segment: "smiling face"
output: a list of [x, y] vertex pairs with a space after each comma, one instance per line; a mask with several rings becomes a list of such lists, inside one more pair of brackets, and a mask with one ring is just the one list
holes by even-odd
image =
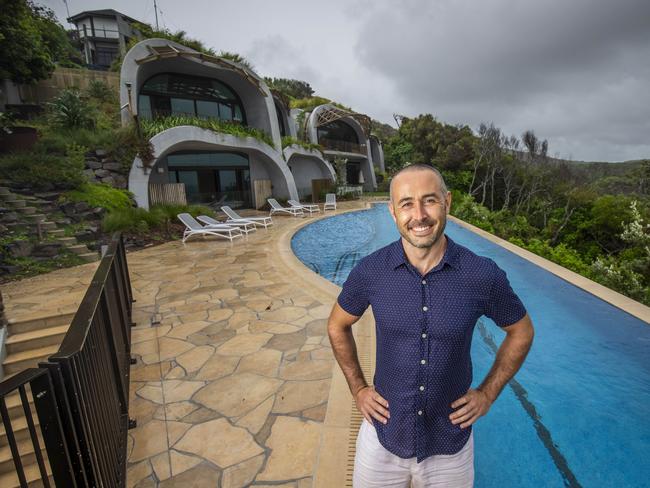
[[443, 234], [446, 224], [446, 219], [451, 203], [451, 194], [442, 188], [440, 177], [431, 170], [412, 170], [400, 173], [393, 180], [391, 186], [391, 201], [389, 205], [389, 210], [401, 235], [408, 243], [417, 248], [430, 248], [435, 245]]

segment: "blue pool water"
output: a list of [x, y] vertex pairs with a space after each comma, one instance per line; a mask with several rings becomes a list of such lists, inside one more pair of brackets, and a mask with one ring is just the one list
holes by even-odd
[[[476, 487], [637, 487], [650, 487], [650, 325], [620, 310], [460, 226], [448, 222], [447, 235], [476, 253], [494, 259], [507, 273], [513, 287], [524, 303], [536, 328], [535, 342], [524, 366], [490, 410], [475, 426]], [[360, 258], [396, 240], [399, 236], [385, 205], [377, 205], [369, 210], [339, 215], [318, 221], [300, 230], [292, 240], [293, 250], [301, 261], [326, 278], [340, 285]], [[475, 383], [480, 383], [494, 360], [495, 351], [505, 335], [491, 320], [482, 317], [475, 330], [472, 349]]]

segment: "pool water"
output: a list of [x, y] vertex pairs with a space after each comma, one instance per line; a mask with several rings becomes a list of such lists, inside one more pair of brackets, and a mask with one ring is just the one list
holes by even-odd
[[[522, 369], [504, 390], [487, 415], [475, 425], [476, 488], [509, 487], [650, 487], [650, 325], [630, 315], [499, 246], [449, 221], [446, 232], [451, 238], [480, 255], [488, 256], [506, 271], [513, 288], [523, 301], [535, 325], [536, 335], [533, 347]], [[341, 285], [354, 265], [363, 257], [400, 237], [384, 203], [367, 210], [344, 214], [317, 221], [301, 229], [292, 239], [293, 251], [302, 262], [332, 282]], [[504, 334], [490, 319], [483, 317], [478, 321], [473, 338], [472, 356], [475, 384], [480, 383], [489, 370]]]

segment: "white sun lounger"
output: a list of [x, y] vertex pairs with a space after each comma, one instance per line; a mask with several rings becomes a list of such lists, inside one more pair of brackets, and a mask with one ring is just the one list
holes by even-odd
[[314, 204], [303, 204], [296, 200], [291, 200], [292, 199], [288, 200], [288, 202], [292, 207], [299, 208], [307, 211], [311, 214], [313, 212], [318, 212], [320, 211], [320, 207], [318, 205]]
[[326, 210], [331, 209], [336, 210], [337, 206], [336, 201], [336, 195], [333, 193], [329, 193], [327, 194], [326, 195], [326, 199], [323, 210]]
[[177, 216], [186, 227], [183, 236], [182, 242], [184, 243], [190, 237], [196, 235], [204, 236], [209, 235], [228, 239], [232, 242], [233, 239], [237, 237], [242, 237], [241, 229], [227, 225], [213, 226], [203, 226], [188, 213], [182, 213]]
[[286, 213], [290, 214], [294, 216], [299, 216], [297, 215], [303, 216], [304, 214], [302, 208], [288, 207], [282, 207], [276, 200], [272, 198], [268, 198], [267, 201], [271, 205], [270, 216], [277, 212]]
[[273, 224], [272, 217], [242, 217], [234, 211], [231, 207], [227, 206], [222, 206], [221, 209], [227, 216], [228, 220], [225, 222], [229, 224], [239, 222], [252, 223], [267, 228], [268, 226]]
[[242, 232], [246, 234], [256, 230], [256, 227], [254, 223], [244, 222], [231, 222], [227, 223], [221, 222], [209, 216], [203, 215], [197, 216], [197, 220], [201, 222], [207, 226], [211, 226], [220, 227], [226, 225], [236, 227]]

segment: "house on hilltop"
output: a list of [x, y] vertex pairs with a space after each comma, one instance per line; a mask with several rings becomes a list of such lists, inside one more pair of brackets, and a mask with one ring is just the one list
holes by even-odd
[[75, 25], [78, 38], [82, 46], [82, 56], [86, 64], [92, 69], [108, 69], [113, 61], [121, 54], [125, 53], [126, 47], [131, 39], [139, 37], [139, 31], [132, 26], [139, 21], [112, 9], [84, 11], [68, 18], [67, 21]]
[[[290, 109], [288, 98], [269, 88], [262, 78], [246, 67], [226, 59], [201, 53], [169, 40], [147, 39], [136, 44], [124, 57], [120, 77], [120, 93], [123, 123], [127, 124], [136, 117], [143, 126], [155, 127], [149, 133], [155, 159], [147, 166], [137, 157], [129, 174], [129, 187], [140, 207], [148, 208], [150, 204], [149, 184], [184, 183], [188, 203], [220, 203], [242, 208], [261, 208], [271, 196], [282, 199], [304, 199], [312, 194], [312, 179], [337, 179], [332, 162], [337, 156], [348, 160], [348, 183], [362, 185], [369, 190], [376, 188], [374, 166], [383, 167], [383, 161], [374, 162], [369, 117], [340, 109], [330, 104], [322, 105], [303, 115], [300, 110]], [[322, 145], [322, 152], [307, 143]]]

